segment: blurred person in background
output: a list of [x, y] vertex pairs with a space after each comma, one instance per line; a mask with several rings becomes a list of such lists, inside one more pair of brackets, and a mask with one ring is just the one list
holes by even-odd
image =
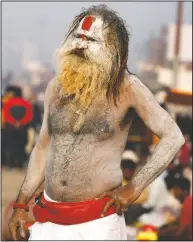
[[10, 85], [6, 87], [5, 90], [4, 95], [2, 97], [2, 104], [3, 104], [11, 98], [15, 96], [15, 91], [17, 87], [12, 85]]
[[14, 90], [12, 96], [9, 96], [3, 104], [2, 110], [3, 116], [3, 138], [2, 142], [4, 147], [4, 158], [7, 166], [11, 168], [23, 168], [26, 157], [25, 147], [27, 144], [28, 150], [31, 145], [31, 134], [28, 133], [29, 125], [33, 118], [32, 107], [30, 103], [22, 98], [22, 88], [15, 86], [12, 89]]
[[190, 194], [192, 194], [192, 168], [190, 166], [186, 166], [188, 167], [185, 167], [183, 171], [183, 175], [185, 178], [189, 180], [190, 184]]
[[7, 164], [7, 160], [6, 155], [9, 145], [7, 138], [9, 133], [7, 133], [8, 130], [4, 127], [5, 123], [4, 111], [3, 107], [6, 102], [10, 99], [15, 96], [15, 88], [17, 87], [13, 86], [9, 85], [10, 86], [7, 86], [3, 95], [1, 99], [1, 132], [2, 142], [1, 149], [2, 159], [1, 164], [2, 166], [6, 166]]
[[142, 142], [141, 144], [140, 155], [140, 164], [145, 164], [146, 163], [148, 158], [150, 154], [150, 152], [148, 144], [146, 142]]
[[121, 164], [121, 168], [123, 175], [123, 179], [122, 184], [123, 186], [128, 184], [128, 183], [131, 179], [134, 174], [135, 171], [138, 163], [139, 161], [139, 159], [137, 155], [134, 151], [130, 150], [125, 150], [122, 157]]
[[[121, 168], [123, 175], [123, 177], [122, 186], [126, 186], [131, 181], [133, 176], [134, 176], [137, 171], [138, 167], [141, 165], [141, 161], [136, 153], [132, 150], [125, 150], [122, 157], [121, 164]], [[136, 204], [140, 204], [146, 201], [147, 197], [147, 189], [145, 189], [141, 194], [137, 200], [135, 202]]]
[[[171, 213], [176, 215], [177, 216], [181, 208], [181, 206], [179, 202], [172, 193], [171, 189], [172, 189], [174, 182], [173, 183], [174, 179], [173, 176], [168, 178], [168, 176], [164, 179], [165, 176], [160, 176], [154, 180], [154, 182], [147, 187], [148, 193], [148, 197], [146, 202], [142, 204], [143, 208], [150, 209], [151, 209], [151, 213], [145, 214], [140, 217], [139, 218], [139, 222], [143, 224], [150, 224], [159, 227], [166, 223], [167, 223], [167, 217], [168, 211], [171, 211]], [[167, 183], [165, 182], [169, 182], [169, 189]]]
[[192, 241], [193, 237], [192, 236], [192, 196], [190, 193], [190, 183], [188, 179], [184, 178], [179, 178], [174, 180], [174, 182], [172, 190], [174, 196], [183, 204], [182, 207], [181, 213], [179, 219], [159, 229], [159, 240], [188, 240]]
[[32, 94], [29, 100], [32, 105], [33, 111], [33, 117], [32, 124], [36, 132], [38, 132], [40, 130], [40, 126], [42, 122], [42, 117], [40, 104], [38, 102], [37, 98], [37, 94], [34, 92], [32, 92]]
[[40, 130], [40, 126], [42, 122], [42, 116], [41, 107], [37, 100], [37, 94], [34, 92], [32, 92], [29, 99], [28, 99], [32, 106], [33, 112], [33, 116], [32, 120], [29, 125], [28, 132], [28, 143], [25, 148], [26, 154], [29, 156], [34, 146], [36, 141], [38, 138]]
[[168, 176], [172, 177], [172, 176], [176, 178], [184, 177], [183, 176], [183, 172], [185, 167], [181, 166], [180, 164], [176, 164], [176, 160], [174, 159], [172, 162], [167, 168], [166, 172], [166, 176], [164, 177]]
[[1, 99], [1, 115], [2, 113], [1, 128], [5, 127], [4, 126], [4, 120], [5, 122], [4, 118], [5, 120], [4, 115], [4, 111], [3, 107], [7, 101], [15, 96], [17, 91], [17, 87], [12, 85], [8, 85], [10, 86], [7, 86], [3, 95]]
[[191, 152], [192, 146], [189, 134], [184, 133], [186, 134], [184, 134], [185, 141], [184, 145], [183, 145], [178, 153], [177, 158], [179, 163], [182, 167], [182, 169], [185, 167], [190, 165]]
[[[160, 107], [147, 87], [135, 76], [130, 73], [127, 68], [129, 35], [122, 19], [112, 10], [103, 5], [86, 8], [76, 17], [58, 54], [60, 60], [57, 78], [49, 82], [45, 95], [44, 118], [38, 141], [31, 154], [27, 173], [16, 202], [13, 207], [15, 210], [10, 221], [10, 227], [14, 240], [18, 239], [19, 233], [25, 240], [27, 236], [24, 226], [27, 219], [28, 203], [41, 183], [45, 180], [45, 190], [36, 200], [36, 204], [33, 209], [36, 222], [30, 229], [30, 240], [67, 240], [78, 239], [87, 240], [92, 239], [105, 240], [126, 240], [127, 235], [123, 212], [127, 210], [128, 206], [138, 199], [147, 186], [164, 171], [184, 142], [183, 136], [176, 124], [165, 110]], [[160, 141], [153, 153], [144, 166], [135, 174], [127, 185], [121, 187], [122, 177], [120, 166], [122, 156], [133, 117], [128, 115], [130, 108], [134, 108], [150, 129], [160, 137]]]
[[[136, 171], [136, 169], [140, 161], [139, 162], [139, 158], [135, 152], [131, 150], [125, 150], [122, 157], [121, 165], [121, 169], [123, 174], [123, 178], [122, 185], [124, 186], [128, 184], [131, 180]], [[140, 205], [146, 201], [148, 196], [147, 189], [145, 189], [137, 200], [132, 204], [131, 204], [126, 212], [124, 212], [125, 219], [126, 225], [132, 225], [137, 219], [141, 214], [150, 212], [149, 211], [149, 209], [145, 209]]]

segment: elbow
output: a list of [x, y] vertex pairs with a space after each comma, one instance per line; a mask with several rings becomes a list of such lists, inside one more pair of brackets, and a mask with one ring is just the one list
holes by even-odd
[[179, 139], [178, 143], [179, 141], [179, 145], [181, 148], [184, 144], [185, 142], [184, 135], [183, 137], [182, 132], [179, 138], [177, 139]]
[[176, 144], [179, 149], [182, 147], [185, 142], [184, 136], [183, 135], [178, 126], [177, 125], [176, 130], [175, 134], [176, 132], [175, 138]]
[[174, 125], [171, 129], [170, 127], [170, 132], [165, 133], [165, 138], [167, 137], [168, 140], [170, 140], [170, 143], [175, 146], [176, 150], [178, 150], [182, 147], [185, 142], [184, 136], [183, 135], [181, 131], [177, 125]]

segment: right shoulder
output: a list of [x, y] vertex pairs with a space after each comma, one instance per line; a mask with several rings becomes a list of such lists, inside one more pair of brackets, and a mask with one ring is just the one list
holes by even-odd
[[56, 95], [56, 88], [57, 80], [58, 79], [54, 78], [50, 81], [49, 80], [45, 93], [45, 100], [52, 100]]
[[47, 86], [46, 91], [50, 91], [53, 90], [53, 92], [56, 87], [57, 80], [58, 79], [54, 78], [53, 79], [49, 81]]

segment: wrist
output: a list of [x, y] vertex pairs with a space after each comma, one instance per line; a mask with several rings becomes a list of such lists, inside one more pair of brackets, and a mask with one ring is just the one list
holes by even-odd
[[130, 184], [133, 188], [135, 191], [136, 192], [140, 194], [144, 189], [143, 184], [140, 182], [134, 177], [131, 181]]
[[29, 206], [25, 204], [21, 203], [14, 203], [13, 208], [14, 209], [22, 209], [27, 212], [29, 211]]

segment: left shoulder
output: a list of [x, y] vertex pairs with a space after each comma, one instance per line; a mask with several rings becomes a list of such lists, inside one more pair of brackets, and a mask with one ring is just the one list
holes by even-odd
[[135, 80], [137, 77], [133, 74], [129, 73], [126, 71], [125, 70], [123, 81], [123, 86], [124, 88], [128, 88], [132, 86], [130, 85], [133, 85]]
[[149, 90], [137, 76], [138, 75], [131, 74], [127, 72], [125, 72], [124, 75], [123, 85], [123, 89], [125, 89], [125, 91], [133, 91], [137, 90], [141, 89], [143, 90], [144, 88], [148, 90]]
[[130, 99], [130, 100], [132, 99], [133, 101], [139, 98], [141, 99], [150, 100], [154, 100], [154, 96], [151, 92], [143, 83], [137, 76], [129, 73], [125, 73], [124, 75], [124, 79], [122, 87], [122, 93], [124, 93], [124, 96]]

